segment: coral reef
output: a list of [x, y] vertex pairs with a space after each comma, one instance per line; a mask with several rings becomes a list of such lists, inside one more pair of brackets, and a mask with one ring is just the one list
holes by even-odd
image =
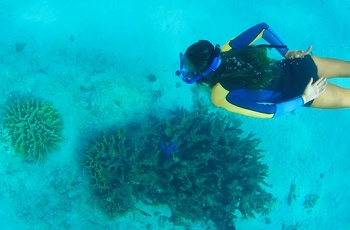
[[102, 132], [88, 144], [85, 150], [85, 157], [83, 163], [84, 166], [90, 179], [90, 186], [94, 191], [98, 197], [99, 201], [99, 205], [111, 218], [125, 213], [131, 208], [131, 190], [127, 183], [126, 177], [129, 173], [130, 169], [132, 165], [128, 162], [127, 150], [125, 146], [125, 135], [123, 130], [119, 130], [116, 134], [107, 135], [106, 133]]
[[312, 209], [316, 205], [319, 198], [319, 196], [315, 194], [309, 194], [304, 197], [303, 207], [307, 209]]
[[[151, 128], [147, 128], [143, 136], [143, 141], [138, 143], [137, 147], [138, 165], [142, 172], [149, 175], [151, 171], [153, 179], [142, 180], [134, 186], [134, 195], [146, 203], [158, 204], [163, 203], [168, 204], [173, 212], [172, 221], [180, 225], [182, 217], [193, 221], [204, 220], [213, 220], [220, 229], [232, 227], [235, 216], [232, 214], [238, 209], [245, 218], [254, 217], [258, 213], [264, 214], [268, 213], [274, 200], [273, 196], [264, 190], [261, 185], [269, 186], [264, 181], [268, 171], [267, 165], [261, 163], [261, 150], [257, 149], [259, 141], [251, 134], [244, 138], [239, 137], [242, 132], [239, 121], [216, 113], [211, 114], [201, 108], [190, 112], [180, 109], [175, 112], [175, 117], [164, 121]], [[154, 148], [160, 140], [165, 143], [169, 143], [169, 148], [177, 150], [164, 154], [164, 144], [159, 149]]]
[[22, 156], [28, 160], [43, 160], [47, 154], [53, 150], [58, 148], [58, 144], [62, 139], [61, 135], [63, 124], [60, 114], [56, 111], [52, 105], [44, 101], [32, 98], [18, 98], [18, 99], [9, 104], [6, 108], [2, 122], [2, 127], [8, 134], [11, 140], [11, 146], [14, 152]]
[[[183, 224], [183, 218], [194, 222], [211, 220], [216, 223], [219, 229], [234, 229], [235, 211], [239, 211], [244, 218], [255, 217], [256, 214], [267, 214], [274, 200], [273, 196], [262, 188], [268, 185], [264, 180], [268, 172], [268, 167], [261, 162], [262, 151], [258, 149], [259, 141], [251, 134], [246, 137], [241, 137], [242, 131], [238, 120], [215, 113], [210, 113], [201, 108], [190, 112], [180, 109], [174, 112], [175, 116], [170, 119], [162, 120], [152, 125], [146, 125], [141, 134], [135, 135], [135, 130], [129, 130], [134, 136], [129, 139], [123, 132], [116, 135], [107, 136], [103, 134], [88, 146], [84, 163], [88, 171], [91, 186], [97, 193], [103, 203], [102, 208], [111, 216], [125, 213], [128, 208], [133, 208], [131, 200], [135, 199], [151, 205], [166, 204], [172, 209], [171, 221], [177, 225]], [[122, 210], [115, 207], [125, 207]]]

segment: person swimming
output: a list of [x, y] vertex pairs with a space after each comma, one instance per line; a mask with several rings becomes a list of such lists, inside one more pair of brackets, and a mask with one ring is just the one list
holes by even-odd
[[[325, 82], [329, 78], [350, 76], [350, 62], [336, 59], [326, 58], [310, 55], [312, 45], [306, 50], [290, 50], [271, 28], [265, 23], [261, 23], [252, 27], [233, 39], [229, 40], [221, 49], [219, 45], [215, 46], [207, 40], [200, 40], [188, 47], [184, 54], [180, 53], [180, 68], [175, 74], [188, 84], [196, 83], [202, 87], [206, 87], [211, 90], [211, 100], [214, 105], [235, 113], [260, 118], [275, 118], [292, 111], [302, 106], [324, 109], [350, 108], [350, 90]], [[268, 57], [267, 52], [268, 48], [274, 48], [285, 58], [282, 60], [274, 60]], [[261, 37], [270, 45], [252, 45]]]

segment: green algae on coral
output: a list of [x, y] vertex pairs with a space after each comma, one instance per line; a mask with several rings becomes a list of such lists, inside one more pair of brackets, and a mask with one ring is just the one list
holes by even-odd
[[63, 123], [60, 115], [50, 103], [32, 98], [19, 98], [7, 106], [5, 109], [4, 117], [2, 121], [2, 128], [7, 131], [11, 141], [11, 146], [16, 153], [28, 160], [43, 160], [49, 152], [58, 148], [58, 144], [62, 139], [61, 132], [62, 134]]

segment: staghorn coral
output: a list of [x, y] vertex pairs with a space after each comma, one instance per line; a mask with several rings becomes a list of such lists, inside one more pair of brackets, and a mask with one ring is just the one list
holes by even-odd
[[63, 123], [60, 115], [50, 103], [32, 98], [19, 98], [6, 107], [4, 117], [2, 121], [2, 127], [8, 134], [11, 140], [11, 146], [16, 153], [28, 160], [43, 160], [47, 154], [53, 150], [58, 148], [58, 144], [62, 139], [61, 135]]
[[166, 204], [172, 209], [171, 221], [177, 225], [182, 225], [184, 218], [193, 221], [205, 221], [210, 220], [216, 223], [218, 229], [234, 229], [235, 212], [239, 211], [245, 218], [253, 217], [257, 214], [267, 214], [274, 200], [273, 196], [263, 188], [269, 185], [264, 181], [267, 176], [268, 170], [267, 165], [261, 163], [262, 151], [257, 148], [260, 142], [251, 134], [244, 138], [240, 137], [243, 132], [239, 127], [241, 123], [235, 119], [215, 113], [210, 113], [199, 107], [190, 113], [182, 109], [175, 111], [173, 118], [162, 120], [152, 125], [146, 125], [141, 133], [130, 130], [131, 137], [120, 131], [115, 135], [100, 134], [98, 138], [91, 142], [85, 152], [86, 157], [84, 163], [90, 179], [90, 184], [100, 199], [100, 207], [113, 217], [123, 214], [133, 208], [133, 198], [149, 205]]
[[[237, 217], [232, 214], [238, 209], [244, 218], [253, 217], [257, 214], [267, 214], [274, 200], [273, 196], [261, 187], [268, 186], [264, 180], [267, 175], [268, 169], [267, 165], [261, 163], [262, 151], [257, 149], [260, 141], [251, 134], [244, 138], [239, 137], [243, 132], [239, 127], [240, 121], [215, 113], [210, 114], [206, 111], [197, 109], [191, 112], [180, 109], [174, 112], [175, 118], [165, 120], [152, 128], [147, 128], [140, 143], [136, 147], [139, 167], [144, 173], [152, 172], [156, 173], [152, 180], [142, 181], [133, 186], [137, 198], [145, 202], [156, 204], [165, 203], [169, 205], [173, 213], [172, 220], [175, 224], [181, 224], [182, 217], [193, 221], [206, 220], [212, 220], [220, 229], [234, 227], [234, 220]], [[153, 148], [159, 144], [159, 140], [165, 143], [176, 143], [176, 148], [180, 150], [173, 153], [170, 160], [162, 151], [164, 147]]]

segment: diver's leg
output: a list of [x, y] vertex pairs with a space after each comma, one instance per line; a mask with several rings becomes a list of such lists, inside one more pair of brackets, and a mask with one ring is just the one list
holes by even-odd
[[311, 55], [313, 56], [311, 56], [317, 67], [318, 71], [318, 75], [321, 77], [329, 78], [340, 77], [350, 77], [350, 62], [337, 59], [330, 58], [326, 58], [315, 56]]
[[324, 109], [332, 109], [349, 108], [350, 106], [350, 89], [343, 88], [338, 86], [331, 83], [327, 83], [327, 85], [325, 91], [316, 98], [314, 100], [310, 107]]

